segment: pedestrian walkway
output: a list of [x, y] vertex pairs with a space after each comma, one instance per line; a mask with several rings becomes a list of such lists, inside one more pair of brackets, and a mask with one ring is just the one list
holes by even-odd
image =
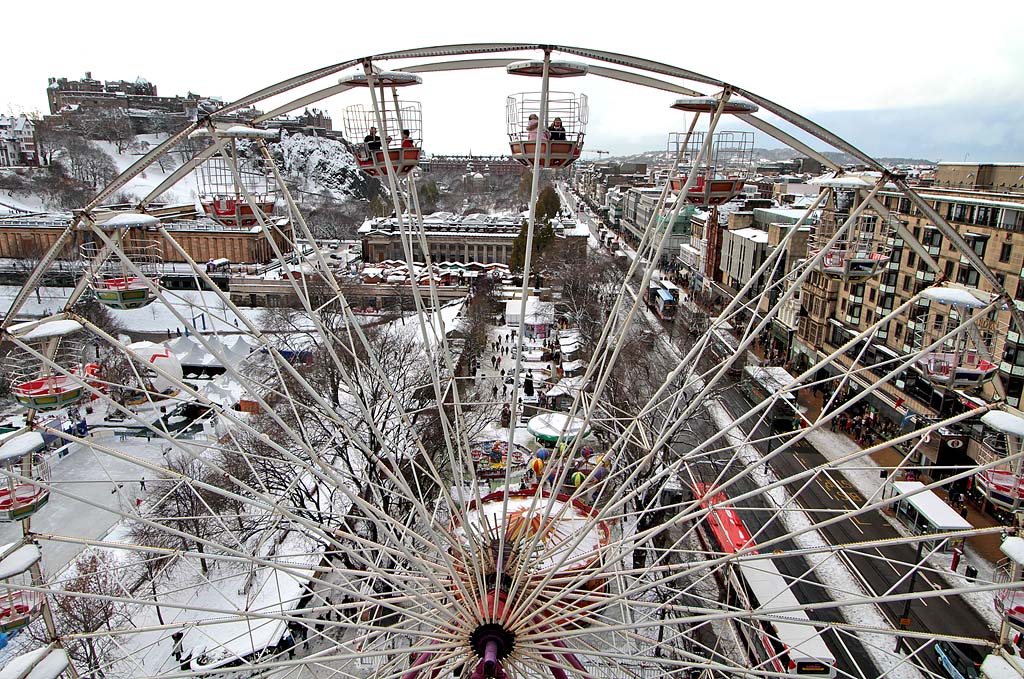
[[[885, 481], [880, 472], [894, 470], [904, 465], [905, 453], [892, 446], [881, 449], [858, 461], [858, 467], [875, 467], [878, 471], [861, 469], [859, 473], [843, 471], [867, 498], [877, 493], [880, 498], [880, 490]], [[828, 459], [837, 459], [863, 448], [845, 433], [832, 431], [828, 428], [822, 428], [809, 435], [809, 440]], [[1003, 556], [999, 549], [1002, 539], [998, 532], [970, 538], [967, 542], [971, 552], [993, 564], [1001, 560]], [[812, 422], [819, 418], [823, 404], [823, 397], [806, 389], [798, 391], [798, 403], [806, 410], [805, 415]], [[992, 516], [983, 513], [968, 501], [966, 520], [976, 528], [990, 528], [1001, 525]], [[937, 488], [935, 493], [948, 503], [949, 497], [946, 488]], [[929, 484], [934, 481], [926, 472], [918, 479]]]

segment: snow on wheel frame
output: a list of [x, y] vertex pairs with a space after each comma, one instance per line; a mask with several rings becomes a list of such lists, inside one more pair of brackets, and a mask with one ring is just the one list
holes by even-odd
[[[153, 445], [135, 455], [108, 441], [45, 428], [89, 456], [122, 500], [114, 463], [160, 485], [164, 494], [154, 503], [177, 502], [177, 515], [159, 516], [141, 502], [109, 512], [118, 519], [109, 533], [87, 536], [32, 532], [45, 546], [74, 544], [88, 551], [68, 569], [36, 574], [32, 591], [47, 592], [44, 636], [71, 650], [84, 638], [113, 648], [101, 663], [107, 675], [143, 676], [177, 671], [163, 657], [174, 656], [182, 671], [248, 666], [312, 677], [324, 666], [408, 679], [461, 668], [484, 676], [601, 673], [682, 675], [691, 669], [771, 675], [779, 657], [747, 657], [707, 644], [707, 630], [760, 640], [772, 635], [772, 619], [794, 617], [764, 601], [751, 613], [709, 594], [709, 582], [726, 588], [754, 547], [728, 552], [696, 547], [701, 528], [715, 510], [686, 495], [698, 482], [710, 481], [746, 519], [768, 512], [752, 536], [765, 563], [809, 563], [807, 577], [821, 578], [835, 599], [800, 606], [812, 614], [840, 609], [850, 584], [828, 567], [829, 555], [858, 547], [824, 544], [821, 530], [892, 505], [891, 498], [869, 497], [825, 518], [800, 510], [802, 485], [834, 473], [838, 462], [862, 461], [876, 446], [779, 478], [771, 463], [825, 429], [842, 408], [796, 433], [766, 436], [757, 426], [780, 399], [774, 397], [734, 415], [722, 391], [729, 368], [767, 326], [772, 316], [747, 322], [736, 354], [709, 369], [699, 368], [705, 343], [698, 341], [684, 355], [667, 346], [676, 364], [643, 408], [622, 417], [600, 398], [621, 350], [613, 330], [646, 320], [629, 281], [636, 274], [646, 289], [665, 238], [651, 224], [609, 311], [609, 323], [584, 378], [593, 392], [577, 391], [569, 413], [591, 427], [615, 419], [619, 430], [605, 430], [607, 472], [600, 485], [567, 486], [573, 504], [586, 494], [595, 521], [616, 526], [598, 568], [611, 585], [589, 600], [579, 594], [584, 583], [554, 567], [532, 571], [530, 555], [541, 549], [556, 494], [535, 486], [536, 529], [448, 540], [443, 527], [466, 513], [451, 489], [466, 488], [481, 501], [465, 429], [474, 409], [459, 397], [449, 339], [434, 287], [412, 286], [418, 312], [413, 330], [397, 329], [387, 339], [416, 355], [415, 368], [438, 400], [454, 397], [451, 409], [436, 409], [431, 450], [416, 426], [422, 416], [401, 373], [390, 372], [330, 277], [323, 281], [334, 301], [315, 305], [293, 279], [315, 347], [340, 390], [327, 394], [221, 294], [217, 314], [236, 313], [258, 349], [233, 364], [217, 333], [205, 335], [170, 302], [173, 295], [153, 280], [150, 291], [213, 358], [225, 365], [228, 378], [209, 394], [153, 364], [155, 375], [207, 410], [198, 438], [182, 438], [170, 418], [149, 419], [155, 410], [178, 401], [146, 389], [142, 411], [113, 402], [109, 385], [84, 380], [46, 354], [11, 339], [48, 373], [78, 382], [93, 399], [124, 416]], [[889, 181], [927, 215], [998, 294], [990, 308], [1009, 296], [972, 250], [903, 180], [837, 136], [762, 96], [689, 70], [600, 50], [531, 44], [479, 44], [404, 50], [335, 64], [271, 86], [225, 106], [213, 116], [230, 113], [355, 68], [383, 64], [405, 73], [505, 67], [537, 53], [587, 59], [587, 74], [692, 97], [706, 86], [720, 91], [712, 127], [724, 111], [836, 169], [832, 163], [782, 129], [726, 101], [736, 95], [882, 173], [878, 185], [865, 187], [865, 204]], [[880, 647], [900, 635], [919, 643], [910, 663], [919, 662], [933, 635], [895, 629], [883, 618], [864, 615], [830, 626], [833, 647], [861, 643], [870, 662], [888, 658]], [[55, 626], [64, 602], [119, 605], [135, 627], [68, 631]], [[68, 231], [168, 149], [207, 123], [199, 120], [168, 139], [98, 193]], [[255, 129], [274, 116], [351, 89], [343, 79], [249, 121]], [[404, 182], [388, 173], [396, 211], [418, 214], [414, 177]], [[50, 481], [53, 504], [73, 501], [98, 511], [105, 504], [70, 484]], [[561, 493], [582, 441], [572, 435], [555, 448]], [[952, 583], [920, 596], [983, 595], [997, 585]], [[682, 451], [677, 439], [697, 416], [708, 418], [710, 430]], [[88, 321], [84, 330], [115, 353], [127, 353], [117, 337]], [[50, 261], [44, 257], [14, 302], [15, 312], [42, 278]], [[930, 432], [967, 416], [956, 416], [895, 438], [915, 445]], [[243, 414], [224, 406], [225, 396], [247, 396], [260, 415]], [[727, 304], [711, 327], [737, 321], [738, 297]], [[809, 369], [785, 386], [779, 397], [818, 378]], [[901, 598], [894, 592], [871, 592], [863, 598], [881, 605]], [[582, 600], [587, 626], [566, 622]], [[168, 187], [162, 185], [133, 208], [142, 212]], [[133, 571], [153, 592], [125, 586]], [[169, 179], [178, 179], [206, 159], [202, 154]], [[133, 265], [113, 243], [106, 243], [127, 269]], [[75, 672], [95, 670], [70, 653]], [[365, 375], [373, 376], [383, 389], [369, 394]], [[915, 359], [887, 367], [889, 379]], [[516, 356], [523, 356], [523, 324], [519, 326]], [[876, 381], [844, 408], [878, 389]], [[844, 367], [836, 378], [843, 384], [854, 376]], [[803, 624], [822, 628], [821, 619], [805, 617]], [[904, 546], [914, 540], [903, 535], [889, 544]], [[903, 677], [906, 663], [884, 673]], [[254, 145], [265, 151], [266, 139], [256, 134]], [[512, 422], [520, 405], [514, 388]], [[365, 350], [362, 362], [345, 361]], [[300, 214], [289, 215], [305, 231]]]

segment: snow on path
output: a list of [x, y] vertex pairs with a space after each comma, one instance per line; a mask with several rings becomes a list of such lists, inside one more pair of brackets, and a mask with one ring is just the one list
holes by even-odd
[[[53, 492], [47, 505], [31, 518], [32, 532], [95, 539], [103, 537], [120, 519], [116, 511], [133, 511], [136, 499], [142, 495], [139, 480], [144, 477], [152, 481], [157, 475], [135, 463], [118, 459], [79, 444], [72, 444], [68, 455], [52, 462], [51, 483], [55, 488], [72, 494], [82, 501]], [[162, 464], [161, 447], [158, 443], [148, 443], [144, 439], [132, 438], [122, 442], [115, 439], [110, 432], [95, 433], [97, 445], [108, 445], [149, 462]], [[46, 573], [57, 573], [83, 549], [83, 545], [41, 540], [43, 567]], [[20, 539], [22, 531], [20, 522], [0, 524], [0, 543], [8, 543]], [[95, 507], [82, 500], [97, 503], [111, 510]], [[109, 440], [100, 440], [103, 435], [109, 436]]]
[[[850, 624], [875, 627], [881, 629], [895, 629], [873, 604], [863, 604], [868, 595], [845, 564], [837, 562], [831, 553], [807, 554], [811, 567], [830, 587], [830, 595], [838, 601], [850, 603], [837, 609]], [[922, 679], [920, 670], [905, 662], [893, 668], [894, 655], [882, 649], [892, 645], [892, 637], [884, 634], [860, 633], [858, 637], [879, 671], [891, 668], [886, 675], [895, 679]], [[709, 400], [707, 408], [716, 426], [725, 432], [730, 445], [737, 450], [739, 459], [747, 465], [753, 465], [761, 461], [761, 456], [755, 448], [747, 442], [741, 429], [733, 426], [734, 420], [717, 400]], [[788, 531], [800, 531], [814, 525], [804, 511], [786, 511], [779, 514]], [[800, 549], [815, 549], [831, 546], [817, 530], [805, 532], [792, 539]], [[782, 487], [768, 491], [767, 495], [777, 507], [799, 507]], [[776, 482], [777, 478], [762, 465], [751, 470], [751, 478], [757, 485], [764, 487]], [[669, 351], [679, 359], [683, 358], [677, 347], [663, 337], [659, 336]], [[652, 328], [659, 328], [656, 317], [648, 310], [641, 308]]]
[[[881, 499], [881, 489], [885, 481], [878, 474], [879, 467], [868, 455], [833, 467], [850, 480], [864, 497], [872, 500]], [[816, 449], [831, 462], [862, 450], [860, 446], [843, 434], [822, 428], [810, 431], [807, 438]], [[992, 592], [971, 592], [960, 595], [982, 617], [992, 630], [998, 631], [1001, 625], [1001, 617], [995, 609]], [[927, 558], [931, 566], [944, 571], [941, 576], [954, 587], [968, 587], [975, 584], [950, 569], [952, 557], [951, 553], [936, 553]], [[995, 575], [995, 566], [966, 545], [964, 558], [978, 570], [980, 580], [992, 581]], [[914, 534], [899, 520], [883, 512], [879, 512], [903, 537], [910, 537]]]

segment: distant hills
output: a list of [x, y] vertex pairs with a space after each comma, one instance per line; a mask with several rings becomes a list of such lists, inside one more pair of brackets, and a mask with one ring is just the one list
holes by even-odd
[[[650, 165], [665, 164], [668, 160], [668, 154], [663, 150], [658, 151], [649, 151], [606, 158], [604, 162], [646, 163]], [[804, 157], [800, 152], [787, 148], [764, 148], [754, 147], [753, 152], [753, 158], [757, 160], [778, 161]], [[902, 157], [879, 157], [875, 159], [888, 166], [911, 165], [934, 165], [935, 161], [926, 159]], [[828, 151], [822, 154], [839, 165], [855, 164], [859, 161], [845, 153]]]

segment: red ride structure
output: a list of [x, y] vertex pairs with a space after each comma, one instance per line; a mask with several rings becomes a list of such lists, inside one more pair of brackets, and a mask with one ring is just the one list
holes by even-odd
[[723, 589], [726, 603], [730, 606], [750, 613], [749, 617], [738, 620], [737, 628], [754, 665], [752, 669], [812, 677], [836, 677], [836, 661], [791, 590], [791, 582], [781, 575], [770, 556], [759, 556], [752, 536], [725, 494], [707, 483], [694, 483], [691, 489], [706, 515], [698, 526], [698, 537], [710, 560], [732, 555], [724, 564], [714, 566], [715, 575]]

